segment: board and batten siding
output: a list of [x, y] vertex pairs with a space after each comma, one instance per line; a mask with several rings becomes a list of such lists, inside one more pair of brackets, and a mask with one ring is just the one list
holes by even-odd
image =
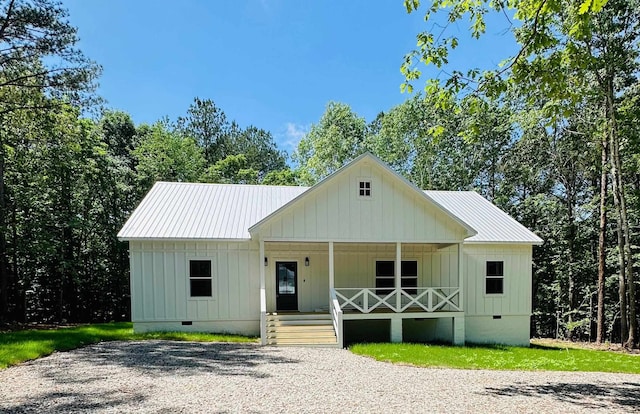
[[[265, 254], [268, 259], [268, 265], [265, 269], [265, 282], [267, 298], [267, 310], [271, 312], [276, 311], [276, 262], [297, 262], [298, 275], [297, 276], [298, 310], [304, 312], [311, 312], [321, 309], [327, 310], [329, 301], [329, 291], [328, 248], [327, 243], [265, 243]], [[309, 266], [305, 266], [305, 257], [309, 257]]]
[[[265, 254], [269, 260], [266, 269], [267, 310], [271, 312], [276, 310], [275, 286], [276, 274], [276, 261], [293, 261], [298, 263], [298, 300], [299, 310], [305, 312], [320, 310], [328, 310], [329, 298], [328, 243], [299, 243], [269, 242], [265, 245]], [[335, 288], [375, 288], [376, 260], [395, 261], [395, 244], [384, 243], [334, 243]], [[418, 267], [418, 287], [458, 287], [458, 258], [456, 245], [443, 248], [434, 245], [402, 244], [402, 260], [416, 260]], [[309, 267], [304, 265], [305, 257], [309, 257]]]
[[[532, 250], [531, 245], [516, 245], [468, 244], [464, 246], [465, 258], [464, 271], [466, 276], [465, 285], [465, 311], [467, 316], [484, 315], [488, 316], [495, 315], [531, 315], [532, 275]], [[504, 294], [485, 294], [486, 265], [486, 261], [504, 261]]]
[[[361, 163], [332, 178], [329, 182], [320, 185], [257, 227], [258, 236], [264, 240], [315, 241], [419, 242], [450, 243], [461, 242], [466, 235], [465, 228], [414, 190], [376, 164], [372, 163]], [[359, 181], [371, 181], [371, 197], [359, 197]]]
[[[254, 242], [154, 242], [130, 241], [130, 263], [132, 307], [131, 312], [135, 330], [140, 331], [165, 329], [178, 330], [200, 330], [259, 335], [259, 257], [258, 244]], [[189, 290], [189, 263], [191, 259], [212, 260], [212, 298], [191, 298]], [[181, 322], [191, 322], [192, 325], [183, 326]]]
[[[352, 244], [336, 243], [334, 248], [335, 260], [335, 288], [376, 288], [376, 261], [395, 261], [396, 256], [395, 245], [391, 244]], [[419, 287], [458, 287], [458, 268], [457, 245], [439, 249], [436, 245], [402, 244], [402, 261], [416, 260], [417, 264]]]
[[[465, 298], [465, 321], [466, 341], [476, 343], [498, 343], [529, 346], [532, 291], [532, 245], [504, 244], [465, 244], [464, 248]], [[486, 294], [485, 290], [486, 268], [486, 261], [504, 261], [504, 294]]]

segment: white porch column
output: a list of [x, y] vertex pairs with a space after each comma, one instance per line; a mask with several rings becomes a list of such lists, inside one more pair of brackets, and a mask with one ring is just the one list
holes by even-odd
[[458, 266], [459, 294], [459, 307], [461, 311], [464, 311], [464, 275], [463, 266], [464, 258], [463, 247], [463, 243], [458, 243]]
[[402, 318], [390, 318], [390, 341], [393, 343], [400, 343], [403, 341], [402, 322]]
[[264, 289], [266, 288], [265, 277], [265, 267], [264, 263], [265, 257], [265, 245], [264, 240], [260, 240], [259, 243], [259, 253], [260, 257], [259, 261], [260, 275], [260, 289]]
[[331, 296], [331, 292], [333, 291], [335, 284], [335, 273], [333, 267], [333, 242], [329, 242], [329, 309], [331, 309], [331, 303], [332, 299]]
[[334, 280], [335, 276], [334, 269], [334, 242], [330, 241], [328, 246], [329, 250], [329, 295], [330, 295], [329, 299], [331, 302], [331, 293], [334, 288]]
[[[396, 246], [395, 274], [396, 301], [396, 312], [400, 312], [401, 306], [401, 297], [402, 299], [401, 290], [401, 256], [402, 258], [401, 249], [401, 243], [397, 241]], [[400, 320], [400, 325], [402, 322]], [[401, 325], [400, 330], [401, 332]]]
[[453, 318], [453, 345], [465, 345], [465, 320], [464, 316], [457, 316]]
[[[395, 275], [396, 303], [396, 312], [400, 312], [402, 304], [401, 301], [402, 296], [401, 293], [401, 262], [402, 256], [401, 243], [397, 241], [396, 246]], [[390, 340], [394, 343], [399, 343], [403, 341], [402, 324], [403, 326], [402, 318], [391, 318], [390, 323]]]
[[260, 328], [261, 344], [265, 346], [267, 341], [266, 328], [266, 295], [265, 272], [265, 267], [264, 263], [265, 257], [265, 247], [264, 240], [259, 240], [259, 253], [260, 295]]

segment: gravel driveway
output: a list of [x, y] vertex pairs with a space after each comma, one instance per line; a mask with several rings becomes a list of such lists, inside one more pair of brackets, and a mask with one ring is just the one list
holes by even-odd
[[215, 344], [161, 341], [103, 343], [61, 353], [0, 371], [0, 412], [240, 412], [303, 412], [326, 413], [381, 412], [396, 413], [419, 412], [502, 412], [509, 413], [582, 412], [586, 411], [627, 412], [640, 410], [640, 375], [591, 373], [475, 371], [419, 368], [383, 363], [355, 355], [346, 350], [303, 348], [275, 348], [246, 344]]

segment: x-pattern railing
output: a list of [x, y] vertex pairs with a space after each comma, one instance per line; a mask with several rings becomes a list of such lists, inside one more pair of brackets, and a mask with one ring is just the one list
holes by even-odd
[[[448, 306], [450, 311], [459, 311], [463, 310], [458, 306], [460, 291], [459, 287], [419, 287], [409, 289], [416, 294], [409, 293], [406, 289], [394, 289], [384, 295], [379, 295], [375, 292], [383, 289], [367, 288], [339, 288], [335, 289], [335, 294], [340, 304], [341, 309], [354, 309], [364, 313], [369, 313], [378, 308], [387, 308], [394, 312], [404, 312], [411, 308], [420, 308], [427, 312], [434, 312], [440, 310]], [[397, 295], [400, 295], [400, 302], [398, 307]]]

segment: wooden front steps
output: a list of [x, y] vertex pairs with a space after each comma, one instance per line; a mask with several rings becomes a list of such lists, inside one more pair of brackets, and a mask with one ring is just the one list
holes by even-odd
[[330, 314], [326, 313], [271, 313], [266, 316], [267, 345], [284, 346], [305, 346], [328, 347], [337, 347], [338, 345], [336, 336]]

